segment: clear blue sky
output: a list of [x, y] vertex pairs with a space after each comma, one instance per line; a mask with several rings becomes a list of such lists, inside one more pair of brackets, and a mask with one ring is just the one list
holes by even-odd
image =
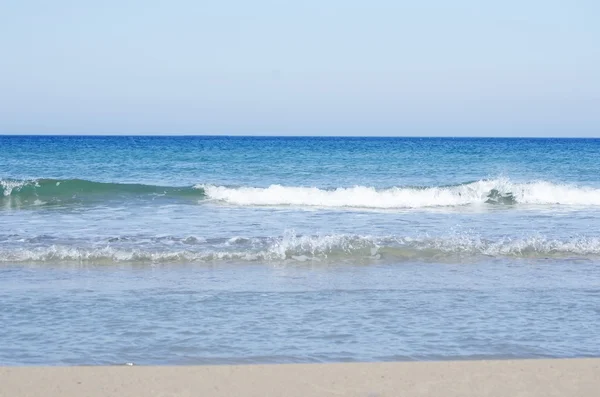
[[297, 0], [293, 1], [239, 0], [204, 1], [184, 0], [158, 1], [0, 0], [0, 133], [129, 134], [360, 135], [600, 136], [600, 2], [596, 0], [510, 0], [498, 1], [462, 0], [369, 0]]

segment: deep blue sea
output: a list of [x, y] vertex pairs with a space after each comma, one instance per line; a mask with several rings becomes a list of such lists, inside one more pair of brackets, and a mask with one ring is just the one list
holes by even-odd
[[558, 357], [600, 357], [600, 139], [349, 138], [0, 136], [0, 365], [264, 363]]

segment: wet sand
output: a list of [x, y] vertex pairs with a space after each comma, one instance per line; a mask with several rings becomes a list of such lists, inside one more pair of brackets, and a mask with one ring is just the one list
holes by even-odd
[[108, 396], [170, 397], [181, 396], [261, 396], [362, 396], [366, 397], [389, 396], [457, 396], [598, 396], [600, 392], [600, 359], [538, 360], [360, 363], [202, 366], [169, 366], [161, 367], [147, 366], [75, 367], [0, 367], [0, 397], [37, 396], [51, 397]]

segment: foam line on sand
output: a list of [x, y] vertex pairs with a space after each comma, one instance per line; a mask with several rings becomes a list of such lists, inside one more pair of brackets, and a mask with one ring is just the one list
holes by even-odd
[[0, 367], [0, 397], [106, 396], [163, 397], [187, 396], [261, 396], [356, 396], [371, 397], [394, 396], [443, 396], [447, 397], [470, 396], [598, 396], [600, 389], [600, 359], [560, 359], [550, 360], [463, 361], [437, 362], [361, 363], [321, 364], [244, 365], [147, 367], [143, 366], [82, 367]]

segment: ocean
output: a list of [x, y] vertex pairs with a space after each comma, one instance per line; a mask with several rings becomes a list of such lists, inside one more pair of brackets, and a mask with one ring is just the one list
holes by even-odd
[[562, 357], [600, 357], [600, 139], [564, 139], [235, 137], [152, 137], [0, 136], [0, 365], [226, 364]]

